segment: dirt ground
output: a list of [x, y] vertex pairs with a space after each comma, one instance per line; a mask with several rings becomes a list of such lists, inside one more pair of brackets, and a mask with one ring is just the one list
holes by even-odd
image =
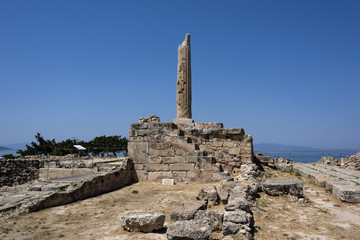
[[[124, 239], [165, 240], [167, 235], [163, 232], [146, 234], [128, 233], [121, 228], [119, 216], [126, 211], [135, 210], [157, 211], [165, 213], [166, 217], [165, 227], [169, 225], [171, 212], [179, 208], [183, 200], [194, 200], [200, 189], [212, 184], [187, 184], [168, 186], [157, 183], [147, 183], [141, 182], [107, 194], [66, 205], [42, 210], [38, 212], [20, 215], [18, 218], [0, 219], [0, 239], [102, 239], [107, 240]], [[290, 197], [272, 197], [260, 192], [260, 197], [253, 204], [256, 231], [254, 239], [360, 239], [360, 204], [343, 203], [333, 197], [326, 189], [317, 186], [309, 180], [302, 177], [267, 169], [266, 177], [291, 177], [303, 180], [306, 197], [310, 199], [309, 203], [300, 203]], [[213, 239], [221, 239], [221, 234], [214, 233]], [[222, 208], [221, 204], [215, 208]]]
[[355, 204], [345, 203], [332, 196], [331, 192], [322, 187], [320, 187], [310, 180], [296, 175], [267, 169], [266, 175], [270, 178], [283, 177], [288, 177], [297, 178], [303, 181], [305, 196], [309, 199], [309, 203], [299, 203], [294, 198], [286, 196], [278, 197], [268, 196], [262, 192], [252, 208], [254, 215], [256, 232], [255, 239], [308, 239], [321, 240], [344, 239], [353, 240], [360, 239], [360, 204]]
[[106, 240], [125, 239], [166, 239], [165, 232], [145, 234], [129, 233], [123, 230], [120, 224], [119, 216], [124, 212], [134, 210], [156, 211], [165, 213], [166, 217], [165, 227], [169, 225], [170, 217], [170, 213], [178, 209], [182, 201], [187, 200], [195, 200], [200, 189], [210, 185], [198, 184], [184, 184], [171, 186], [163, 185], [159, 183], [148, 183], [140, 182], [113, 192], [67, 205], [42, 210], [38, 212], [21, 215], [20, 217], [4, 220], [0, 219], [0, 239], [79, 239], [102, 239]]

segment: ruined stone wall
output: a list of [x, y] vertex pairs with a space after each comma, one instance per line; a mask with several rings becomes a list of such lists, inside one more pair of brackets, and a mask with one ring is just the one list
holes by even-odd
[[141, 118], [138, 123], [132, 124], [129, 133], [128, 154], [134, 162], [136, 171], [140, 181], [159, 181], [165, 178], [175, 179], [175, 182], [203, 182], [218, 181], [227, 176], [224, 170], [230, 173], [236, 173], [241, 164], [252, 160], [253, 153], [252, 140], [251, 136], [245, 134], [243, 129], [224, 129], [221, 123], [206, 123], [176, 124], [169, 122], [162, 122], [155, 116], [148, 118]]
[[7, 159], [0, 159], [0, 187], [5, 186], [11, 186], [17, 184], [21, 184], [37, 179], [39, 176], [39, 169], [44, 166], [44, 162], [40, 160], [27, 160]]

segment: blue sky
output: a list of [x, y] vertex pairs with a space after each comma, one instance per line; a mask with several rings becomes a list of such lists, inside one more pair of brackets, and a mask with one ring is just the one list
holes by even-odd
[[314, 147], [360, 149], [360, 30], [360, 1], [314, 1], [310, 0], [288, 1], [75, 1], [0, 0], [0, 103], [0, 145], [32, 141], [38, 131], [46, 138], [60, 140], [74, 137], [85, 141], [100, 135], [127, 135], [131, 123], [137, 122], [138, 118], [155, 114], [164, 122], [171, 121], [176, 117], [176, 95], [177, 47], [183, 40], [186, 33], [191, 33], [192, 55], [193, 119], [197, 122], [223, 122], [226, 127], [240, 127], [253, 136], [255, 143], [269, 142]]

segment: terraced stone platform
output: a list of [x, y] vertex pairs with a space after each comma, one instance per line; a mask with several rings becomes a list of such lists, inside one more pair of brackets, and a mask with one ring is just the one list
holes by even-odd
[[119, 189], [136, 181], [136, 177], [134, 167], [132, 161], [126, 158], [122, 161], [110, 163], [109, 167], [111, 170], [104, 172], [96, 172], [81, 176], [69, 177], [43, 181], [40, 180], [7, 188], [0, 191], [0, 216], [7, 216], [16, 215], [22, 212], [34, 212], [49, 207], [57, 206], [66, 204], [98, 195], [104, 193]]
[[305, 176], [313, 180], [317, 184], [324, 187], [328, 188], [332, 193], [336, 197], [342, 201], [352, 203], [360, 203], [360, 171], [356, 171], [342, 168], [341, 167], [322, 164], [316, 163], [297, 163], [293, 162], [293, 170], [299, 172], [303, 176]]

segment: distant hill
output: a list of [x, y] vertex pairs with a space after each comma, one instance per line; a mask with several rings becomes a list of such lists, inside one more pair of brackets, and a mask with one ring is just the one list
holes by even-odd
[[13, 150], [13, 149], [5, 147], [1, 147], [0, 145], [0, 151], [6, 151]]

